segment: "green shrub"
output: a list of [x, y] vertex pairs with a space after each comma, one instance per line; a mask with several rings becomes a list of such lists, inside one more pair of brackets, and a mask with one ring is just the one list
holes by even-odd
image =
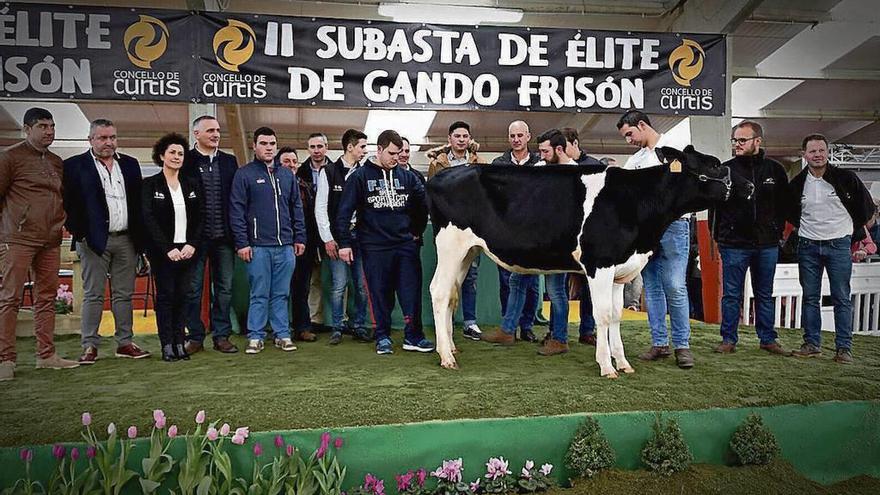
[[685, 442], [677, 422], [673, 419], [669, 419], [665, 425], [661, 425], [661, 419], [658, 414], [653, 427], [654, 435], [646, 444], [641, 453], [642, 462], [652, 471], [662, 475], [668, 476], [676, 472], [685, 470], [692, 461], [692, 456]]
[[762, 417], [752, 412], [736, 430], [730, 442], [730, 446], [742, 465], [767, 465], [779, 454], [779, 450], [775, 435], [764, 425]]
[[601, 429], [597, 421], [591, 417], [587, 417], [579, 427], [569, 447], [564, 460], [567, 467], [582, 477], [591, 478], [600, 470], [610, 468], [615, 462], [615, 453]]

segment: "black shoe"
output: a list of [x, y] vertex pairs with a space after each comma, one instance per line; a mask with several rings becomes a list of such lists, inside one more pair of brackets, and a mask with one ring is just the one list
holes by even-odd
[[175, 351], [177, 359], [182, 360], [190, 360], [190, 356], [189, 355], [186, 351], [183, 344], [176, 344], [175, 349]]
[[354, 337], [358, 342], [362, 342], [366, 343], [374, 341], [368, 329], [362, 328], [356, 328], [354, 331]]
[[482, 339], [482, 332], [480, 328], [475, 324], [471, 324], [463, 329], [463, 336], [468, 339], [478, 341]]
[[173, 349], [173, 347], [171, 344], [167, 344], [162, 347], [162, 355], [161, 357], [163, 361], [168, 362], [173, 362], [179, 360]]
[[332, 345], [337, 345], [341, 342], [342, 338], [342, 331], [339, 329], [335, 329], [331, 334], [329, 340], [329, 344]]
[[536, 336], [535, 335], [531, 329], [523, 329], [520, 333], [520, 339], [524, 341], [531, 342], [536, 342], [537, 340]]

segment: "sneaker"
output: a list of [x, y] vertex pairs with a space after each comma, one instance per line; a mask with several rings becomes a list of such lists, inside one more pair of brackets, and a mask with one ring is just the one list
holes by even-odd
[[411, 341], [407, 339], [404, 340], [403, 349], [405, 351], [411, 351], [427, 353], [434, 351], [435, 347], [433, 343], [426, 338], [422, 337], [419, 341], [415, 342]]
[[353, 332], [354, 338], [359, 342], [364, 342], [364, 343], [373, 341], [372, 335], [368, 329], [360, 327], [362, 328], [356, 328]]
[[257, 354], [263, 350], [264, 346], [263, 341], [258, 339], [249, 339], [248, 344], [245, 351], [246, 354]]
[[150, 357], [150, 353], [141, 349], [137, 345], [133, 343], [128, 344], [123, 346], [117, 347], [115, 354], [116, 357], [120, 358], [141, 359]]
[[689, 369], [694, 367], [694, 358], [692, 353], [690, 349], [686, 348], [676, 349], [674, 352], [677, 366], [682, 369]]
[[515, 335], [506, 333], [500, 329], [496, 329], [490, 332], [489, 332], [482, 336], [482, 340], [491, 343], [503, 345], [515, 345]]
[[78, 360], [81, 365], [90, 365], [95, 363], [97, 359], [98, 352], [97, 348], [91, 346], [87, 346], [83, 351], [81, 355]]
[[329, 338], [329, 344], [332, 345], [337, 345], [341, 342], [342, 338], [342, 334], [341, 330], [337, 329], [334, 329]]
[[850, 348], [838, 348], [835, 357], [832, 359], [836, 362], [842, 364], [853, 364], [853, 356]]
[[391, 354], [393, 353], [392, 345], [392, 341], [388, 338], [382, 338], [377, 342], [376, 347], [376, 353], [380, 355]]
[[668, 346], [652, 346], [648, 351], [639, 355], [639, 359], [646, 361], [654, 361], [661, 358], [665, 358], [670, 357], [672, 353], [670, 351]]
[[297, 350], [297, 347], [294, 343], [292, 339], [288, 337], [289, 338], [278, 338], [274, 339], [274, 343], [275, 347], [287, 352], [293, 351]]
[[821, 355], [821, 349], [817, 346], [810, 343], [804, 342], [799, 350], [794, 350], [791, 354], [798, 357], [817, 357]]
[[714, 352], [724, 354], [730, 354], [736, 352], [736, 344], [731, 342], [724, 341], [715, 348]]
[[790, 355], [790, 352], [786, 351], [778, 342], [774, 341], [768, 344], [760, 344], [759, 348], [768, 352], [772, 354], [782, 355], [786, 356]]
[[548, 356], [559, 354], [563, 354], [569, 352], [569, 347], [567, 342], [562, 342], [552, 338], [547, 340], [541, 348], [539, 348], [537, 352], [539, 355]]
[[61, 357], [56, 353], [47, 358], [36, 358], [36, 369], [64, 369], [75, 368], [79, 366], [79, 362], [72, 360], [68, 360]]
[[471, 324], [464, 328], [462, 333], [464, 337], [473, 340], [478, 341], [482, 339], [482, 332], [480, 328], [475, 324]]
[[581, 335], [578, 340], [579, 343], [585, 345], [595, 346], [597, 345], [596, 341], [596, 337], [594, 333], [589, 335]]
[[4, 361], [0, 363], [0, 381], [8, 381], [14, 379], [15, 362], [11, 361]]

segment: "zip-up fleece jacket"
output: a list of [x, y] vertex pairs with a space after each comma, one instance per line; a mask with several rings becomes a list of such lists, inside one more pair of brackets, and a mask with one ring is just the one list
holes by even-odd
[[[429, 180], [438, 172], [450, 166], [448, 155], [451, 149], [451, 145], [447, 144], [430, 149], [425, 153], [429, 161], [429, 167], [427, 176]], [[478, 153], [480, 146], [478, 142], [472, 141], [468, 147], [468, 160], [467, 165], [480, 164], [486, 164], [486, 161]]]
[[[512, 154], [513, 150], [509, 149], [499, 156], [494, 159], [491, 163], [493, 165], [514, 165], [515, 163]], [[540, 156], [535, 152], [529, 152], [529, 157], [524, 165], [530, 166], [540, 161]]]
[[421, 182], [413, 172], [396, 167], [386, 171], [372, 161], [368, 161], [351, 174], [345, 184], [342, 196], [336, 216], [333, 220], [335, 227], [334, 231], [339, 233], [337, 241], [341, 248], [352, 248], [352, 242], [349, 226], [352, 215], [357, 210], [357, 241], [360, 248], [370, 250], [392, 249], [408, 242], [414, 242], [415, 236], [421, 236], [427, 224], [427, 210], [425, 189]]
[[40, 152], [25, 140], [0, 152], [0, 242], [34, 247], [57, 246], [61, 244], [63, 227], [65, 220], [62, 192], [63, 164], [61, 158], [50, 151]]
[[293, 173], [284, 167], [275, 166], [271, 174], [266, 164], [255, 160], [236, 171], [231, 190], [229, 211], [231, 228], [236, 250], [251, 246], [278, 246], [307, 243], [302, 203], [300, 198], [298, 185]]
[[[822, 179], [831, 185], [852, 219], [854, 231], [851, 240], [856, 241], [866, 237], [863, 228], [873, 215], [874, 207], [872, 197], [864, 184], [854, 172], [827, 163]], [[790, 181], [789, 188], [788, 221], [798, 228], [802, 212], [802, 197], [809, 166], [807, 166]]]
[[729, 167], [732, 175], [736, 175], [754, 184], [755, 188], [751, 198], [747, 199], [742, 194], [733, 194], [727, 202], [716, 202], [708, 215], [714, 238], [719, 245], [742, 248], [761, 248], [778, 246], [785, 223], [786, 202], [788, 197], [788, 178], [783, 166], [774, 160], [765, 157], [764, 150], [759, 150], [758, 155], [744, 156], [737, 156], [722, 165]]

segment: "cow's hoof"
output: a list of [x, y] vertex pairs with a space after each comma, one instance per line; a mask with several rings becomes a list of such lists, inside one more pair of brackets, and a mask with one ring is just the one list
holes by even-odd
[[456, 361], [455, 363], [454, 359], [453, 361], [445, 362], [441, 362], [441, 367], [445, 369], [456, 370], [460, 369], [459, 368]]
[[602, 375], [603, 376], [609, 379], [616, 379], [619, 377], [618, 373], [614, 372], [610, 372], [610, 373]]
[[625, 367], [621, 369], [618, 371], [622, 371], [622, 372], [627, 374], [631, 374], [635, 373], [635, 370], [631, 367]]

